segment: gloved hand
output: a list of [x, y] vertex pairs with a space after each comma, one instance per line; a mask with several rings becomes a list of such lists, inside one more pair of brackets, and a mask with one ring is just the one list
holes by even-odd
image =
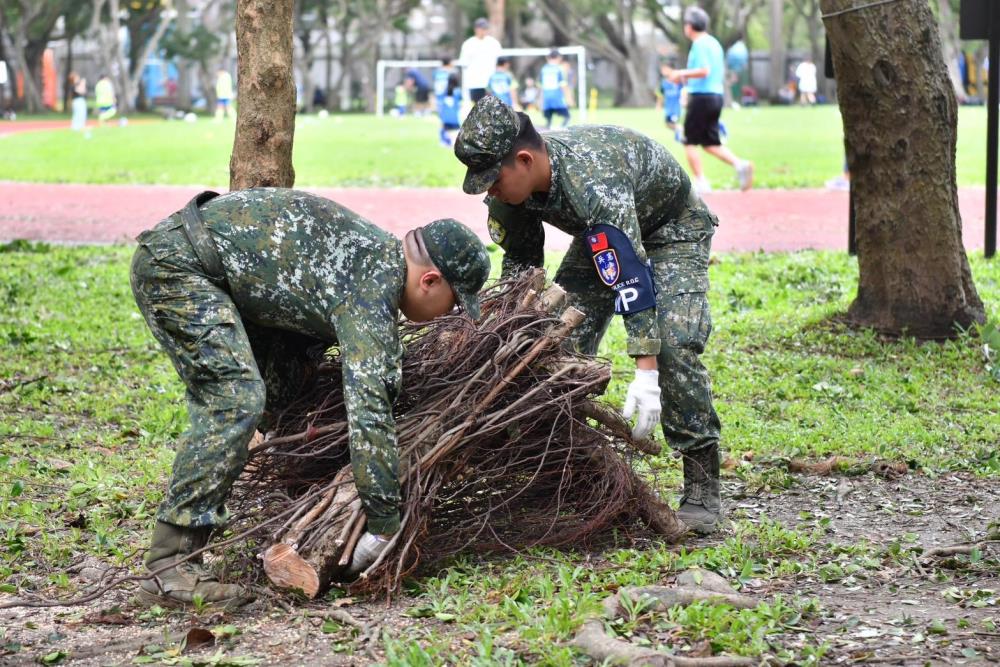
[[387, 547], [391, 539], [377, 535], [365, 532], [360, 538], [355, 548], [347, 574], [351, 576], [358, 575], [369, 567], [381, 554]]
[[645, 438], [649, 436], [660, 419], [661, 411], [660, 390], [658, 382], [658, 371], [637, 369], [634, 380], [629, 385], [623, 410], [623, 414], [626, 419], [631, 419], [634, 412], [638, 409], [636, 421], [631, 434], [635, 438]]

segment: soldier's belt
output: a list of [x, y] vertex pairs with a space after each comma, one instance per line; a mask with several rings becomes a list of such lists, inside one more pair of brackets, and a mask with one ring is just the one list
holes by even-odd
[[204, 224], [200, 211], [200, 207], [220, 195], [212, 191], [204, 191], [193, 198], [181, 211], [184, 232], [207, 276], [222, 287], [227, 288], [227, 281], [223, 266], [214, 241]]

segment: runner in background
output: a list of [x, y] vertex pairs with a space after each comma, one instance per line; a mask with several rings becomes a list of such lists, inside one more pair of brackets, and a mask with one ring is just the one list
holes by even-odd
[[114, 87], [110, 78], [107, 74], [103, 74], [95, 86], [95, 103], [97, 107], [99, 125], [103, 125], [107, 121], [114, 117], [116, 113], [116, 101]]
[[232, 106], [232, 101], [234, 97], [234, 88], [233, 79], [230, 73], [222, 67], [217, 71], [216, 84], [216, 96], [217, 102], [215, 114], [215, 119], [219, 120], [235, 116]]
[[681, 101], [683, 90], [683, 84], [671, 80], [669, 76], [671, 68], [667, 63], [660, 66], [661, 79], [660, 90], [665, 122], [668, 128], [673, 132], [675, 140], [684, 144], [683, 130], [679, 125], [681, 113]]
[[570, 116], [568, 105], [569, 93], [568, 78], [564, 69], [561, 55], [556, 48], [549, 52], [546, 63], [541, 69], [540, 78], [543, 114], [546, 120], [546, 129], [551, 129], [553, 116], [557, 115], [563, 118], [562, 128], [569, 124]]
[[439, 117], [441, 121], [441, 126], [439, 137], [441, 145], [450, 148], [454, 145], [455, 138], [460, 127], [459, 115], [462, 101], [462, 91], [458, 74], [453, 72], [448, 79], [444, 94], [437, 98], [437, 108]]

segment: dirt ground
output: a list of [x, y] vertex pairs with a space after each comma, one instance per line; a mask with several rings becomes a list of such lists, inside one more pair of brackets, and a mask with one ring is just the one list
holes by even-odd
[[[925, 476], [913, 473], [891, 481], [871, 474], [855, 477], [796, 476], [797, 485], [781, 494], [751, 493], [734, 477], [724, 478], [729, 515], [754, 520], [767, 517], [786, 526], [810, 531], [821, 525], [827, 530], [823, 540], [848, 547], [867, 544], [878, 562], [857, 573], [845, 564], [843, 576], [791, 576], [786, 579], [751, 580], [742, 591], [766, 601], [777, 593], [817, 598], [822, 610], [783, 635], [770, 637], [773, 646], [793, 648], [805, 642], [830, 645], [822, 664], [979, 664], [1000, 662], [1000, 632], [984, 630], [983, 621], [989, 619], [1000, 625], [1000, 571], [968, 567], [954, 559], [921, 560], [905, 557], [908, 550], [934, 548], [981, 540], [986, 526], [1000, 515], [1000, 484], [963, 475]], [[174, 646], [193, 627], [238, 626], [240, 633], [216, 645], [184, 653], [206, 660], [222, 647], [228, 657], [253, 655], [272, 665], [365, 665], [383, 658], [377, 638], [385, 631], [396, 634], [404, 625], [438, 623], [433, 619], [403, 616], [412, 600], [400, 599], [391, 608], [382, 603], [356, 603], [344, 608], [369, 628], [358, 635], [372, 637], [373, 641], [350, 637], [347, 631], [324, 633], [323, 618], [331, 613], [329, 604], [300, 605], [286, 609], [260, 601], [236, 614], [195, 617], [184, 613], [150, 618], [147, 610], [137, 604], [131, 591], [122, 591], [84, 608], [0, 610], [0, 625], [6, 628], [5, 646], [0, 646], [0, 665], [32, 664], [61, 650], [69, 655], [63, 662], [79, 665], [132, 664], [143, 656], [169, 663], [173, 655], [156, 648]], [[955, 599], [954, 591], [993, 591], [992, 602], [981, 607]], [[726, 534], [688, 542], [688, 549], [709, 546], [723, 539]], [[996, 558], [1000, 545], [987, 542], [985, 557]], [[503, 644], [517, 651], [517, 637], [507, 635]], [[20, 651], [11, 653], [11, 644], [20, 644]], [[100, 613], [117, 606], [117, 614]]]

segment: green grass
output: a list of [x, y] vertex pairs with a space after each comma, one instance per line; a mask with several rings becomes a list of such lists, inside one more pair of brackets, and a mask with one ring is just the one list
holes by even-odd
[[[74, 584], [61, 569], [87, 552], [107, 561], [136, 566], [133, 550], [144, 545], [170, 471], [172, 446], [185, 424], [182, 385], [134, 307], [128, 284], [129, 247], [49, 247], [18, 242], [0, 249], [0, 592], [44, 591], [48, 595], [71, 594]], [[711, 268], [714, 332], [704, 359], [712, 374], [726, 451], [733, 456], [754, 451], [753, 461], [734, 471], [749, 484], [781, 494], [789, 477], [775, 461], [798, 456], [876, 456], [905, 461], [929, 475], [961, 470], [992, 479], [1000, 479], [1000, 410], [996, 401], [1000, 380], [987, 370], [980, 340], [967, 335], [946, 343], [889, 342], [832, 324], [829, 317], [845, 309], [856, 288], [856, 261], [840, 253], [805, 252], [792, 254], [718, 255]], [[484, 561], [460, 558], [435, 575], [411, 583], [413, 624], [383, 637], [387, 664], [577, 664], [578, 657], [565, 643], [607, 594], [623, 586], [648, 584], [693, 566], [704, 566], [736, 582], [784, 580], [804, 575], [840, 582], [910, 556], [905, 545], [882, 551], [868, 544], [837, 544], [827, 533], [831, 520], [801, 512], [799, 527], [787, 527], [761, 516], [736, 518], [735, 533], [706, 548], [690, 550], [653, 544], [643, 548], [612, 548], [595, 561], [582, 554], [534, 551], [519, 558]], [[662, 632], [689, 643], [708, 639], [716, 651], [747, 655], [766, 653], [812, 665], [826, 648], [812, 640], [790, 647], [781, 642], [817, 612], [815, 599], [776, 595], [752, 611], [705, 605], [652, 615], [639, 602], [610, 628], [637, 643]], [[1000, 263], [972, 257], [973, 275], [994, 324], [1000, 313]], [[620, 404], [632, 365], [622, 353], [624, 331], [616, 321], [601, 349], [614, 360], [615, 373], [608, 398]], [[663, 456], [660, 477], [668, 494], [679, 485], [677, 466]], [[349, 630], [329, 626], [344, 651], [353, 650]]]
[[[229, 161], [235, 124], [202, 119], [193, 124], [176, 121], [135, 122], [124, 128], [111, 126], [94, 130], [90, 139], [66, 130], [28, 133], [0, 138], [0, 180], [47, 182], [173, 184], [225, 187], [229, 179]], [[294, 164], [298, 186], [417, 186], [458, 188], [463, 170], [450, 151], [437, 144], [437, 118], [378, 119], [365, 115], [334, 115], [324, 119], [314, 116], [300, 116], [295, 135]], [[808, 107], [764, 107], [725, 112], [723, 119], [730, 133], [730, 146], [740, 155], [756, 161], [756, 186], [767, 188], [818, 187], [841, 171], [843, 160], [842, 124], [836, 106]], [[985, 107], [961, 107], [956, 172], [960, 186], [984, 184]], [[591, 121], [632, 127], [660, 140], [683, 161], [682, 151], [663, 124], [659, 110], [599, 109]], [[705, 162], [708, 177], [717, 188], [736, 188], [733, 170], [707, 155]]]

